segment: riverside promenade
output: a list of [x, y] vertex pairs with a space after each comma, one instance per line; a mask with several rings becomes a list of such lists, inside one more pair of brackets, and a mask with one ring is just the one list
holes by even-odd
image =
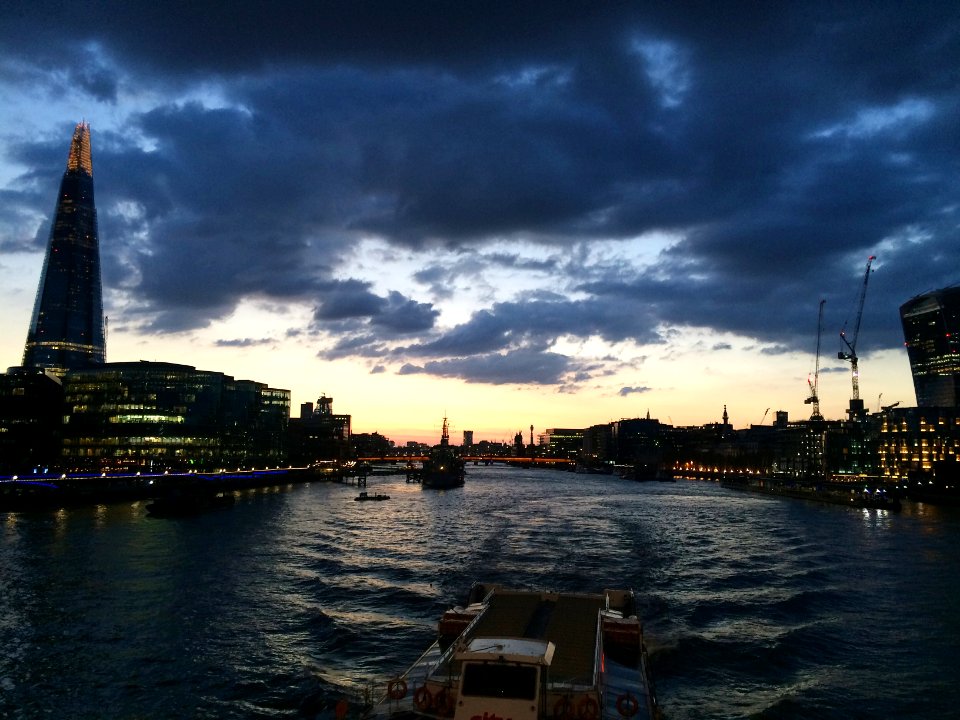
[[339, 466], [331, 464], [315, 466], [204, 472], [118, 473], [41, 473], [0, 477], [0, 511], [42, 510], [117, 502], [155, 499], [177, 491], [200, 489], [211, 492], [222, 492], [324, 480], [341, 480], [350, 472]]

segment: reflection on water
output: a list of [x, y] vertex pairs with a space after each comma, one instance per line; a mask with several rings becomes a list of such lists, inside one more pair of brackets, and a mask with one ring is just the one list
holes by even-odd
[[353, 487], [324, 483], [240, 492], [232, 509], [181, 520], [153, 520], [140, 503], [6, 516], [0, 534], [0, 715], [100, 717], [107, 706], [114, 717], [310, 717], [349, 689], [389, 677], [414, 659], [432, 639], [437, 618], [477, 580], [573, 591], [632, 586], [638, 593], [662, 704], [670, 719], [718, 717], [926, 717], [950, 712], [958, 637], [955, 599], [960, 588], [960, 517], [956, 510], [909, 504], [900, 514], [741, 494], [704, 482], [639, 483], [546, 470], [470, 467], [466, 487], [436, 493], [394, 478], [371, 478], [371, 490], [389, 493], [391, 501], [357, 504]]

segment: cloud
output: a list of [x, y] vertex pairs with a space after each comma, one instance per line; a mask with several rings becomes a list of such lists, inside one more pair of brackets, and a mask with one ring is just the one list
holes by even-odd
[[275, 341], [270, 338], [262, 338], [258, 339], [250, 338], [243, 338], [241, 339], [220, 339], [215, 342], [216, 347], [226, 347], [243, 348], [274, 344]]
[[[956, 13], [951, 3], [788, 6], [733, 6], [706, 14], [678, 4], [594, 3], [486, 3], [483, 8], [427, 4], [413, 12], [393, 2], [169, 7], [135, 2], [86, 8], [65, 25], [47, 2], [26, 4], [0, 26], [0, 82], [18, 117], [40, 97], [47, 114], [91, 106], [104, 281], [146, 331], [158, 333], [208, 327], [250, 299], [314, 309], [309, 333], [323, 358], [380, 358], [379, 366], [487, 383], [577, 383], [604, 373], [557, 346], [564, 340], [648, 345], [701, 330], [753, 339], [764, 355], [812, 351], [818, 302], [827, 299], [824, 340], [832, 342], [857, 297], [866, 256], [878, 254], [864, 310], [860, 354], [902, 345], [897, 306], [920, 291], [956, 283], [956, 228], [960, 223], [960, 191], [955, 180], [960, 136], [960, 94], [953, 75], [960, 62]], [[0, 194], [0, 248], [4, 253], [41, 251], [70, 131], [64, 117], [37, 133], [9, 122], [0, 143], [13, 178]], [[413, 260], [361, 272], [354, 250], [369, 238]]]
[[[427, 362], [417, 371], [440, 377], [463, 379], [468, 382], [485, 383], [496, 385], [510, 384], [554, 385], [561, 382], [572, 367], [571, 359], [559, 354], [534, 350], [518, 349], [503, 353], [489, 353], [461, 358], [453, 358]], [[408, 365], [399, 374], [408, 374], [412, 371]]]
[[644, 386], [631, 387], [627, 386], [628, 387], [622, 387], [618, 393], [621, 397], [625, 397], [634, 394], [641, 394], [651, 392], [652, 388]]

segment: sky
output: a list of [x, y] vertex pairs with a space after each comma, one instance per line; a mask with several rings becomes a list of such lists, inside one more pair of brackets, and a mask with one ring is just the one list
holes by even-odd
[[887, 404], [916, 405], [897, 308], [914, 295], [960, 282], [960, 12], [954, 2], [387, 2], [11, 2], [0, 18], [0, 367], [19, 365], [73, 126], [84, 119], [91, 127], [109, 361], [153, 360], [179, 362], [291, 390], [293, 409], [326, 394], [359, 432], [379, 432], [396, 441], [437, 441], [446, 415], [455, 443], [466, 429], [478, 440], [511, 441], [517, 431], [583, 427], [646, 414], [677, 426], [719, 422], [725, 404], [734, 427], [771, 422], [777, 409], [798, 420], [810, 416], [809, 381], [815, 371], [819, 302], [825, 299], [819, 381], [821, 410], [827, 418], [842, 418], [852, 392], [850, 364], [838, 358], [841, 329], [851, 333], [870, 255], [873, 260], [857, 343], [861, 395], [870, 411]]

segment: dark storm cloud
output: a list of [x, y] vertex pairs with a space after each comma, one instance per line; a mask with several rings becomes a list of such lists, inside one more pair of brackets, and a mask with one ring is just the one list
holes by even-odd
[[[342, 338], [332, 350], [333, 356], [339, 356], [348, 347], [357, 348], [371, 344], [380, 346], [381, 335], [392, 337], [431, 331], [439, 312], [427, 303], [419, 303], [393, 290], [385, 297], [378, 296], [369, 289], [369, 284], [352, 280], [321, 284], [319, 288], [320, 300], [314, 312], [314, 318], [317, 329], [349, 336], [351, 341], [346, 344]], [[379, 334], [375, 336], [368, 333], [369, 328], [376, 328]]]
[[599, 336], [614, 343], [629, 338], [645, 342], [659, 342], [663, 339], [658, 335], [651, 319], [643, 313], [642, 309], [593, 301], [571, 301], [555, 299], [550, 301], [537, 300], [529, 302], [495, 303], [489, 310], [476, 311], [468, 321], [456, 326], [435, 339], [403, 348], [403, 352], [411, 356], [425, 357], [464, 354], [483, 354], [511, 349], [544, 351], [558, 338], [568, 335], [579, 337]]
[[[509, 383], [538, 371], [558, 384], [576, 376], [552, 347], [560, 337], [660, 343], [662, 334], [696, 326], [755, 338], [764, 354], [810, 348], [819, 299], [828, 299], [824, 326], [835, 339], [857, 298], [867, 255], [878, 254], [868, 293], [860, 352], [901, 345], [897, 306], [919, 292], [957, 282], [957, 229], [960, 224], [960, 18], [953, 3], [554, 3], [343, 2], [311, 3], [93, 3], [65, 17], [60, 3], [14, 3], [0, 23], [0, 81], [54, 97], [67, 90], [116, 108], [129, 96], [161, 98], [112, 134], [94, 135], [94, 162], [108, 285], [135, 294], [150, 327], [157, 331], [205, 326], [249, 298], [312, 303], [317, 333], [340, 334], [322, 357], [376, 356], [418, 361], [402, 370]], [[438, 308], [392, 290], [378, 295], [343, 263], [359, 238], [370, 237], [421, 252], [422, 268], [413, 276], [439, 299], [454, 295], [454, 281], [494, 267], [555, 275], [555, 297], [501, 299], [450, 329], [437, 329]], [[54, 187], [66, 153], [45, 141], [8, 144], [27, 190], [0, 206], [0, 248], [25, 248], [32, 214], [49, 215]], [[594, 239], [640, 246], [644, 234], [659, 231], [678, 238], [646, 268], [591, 260], [586, 249]], [[522, 239], [544, 249], [536, 260], [502, 251], [503, 242]], [[438, 245], [461, 253], [462, 266], [437, 265], [429, 252]], [[387, 342], [406, 334], [421, 338], [398, 349]]]

